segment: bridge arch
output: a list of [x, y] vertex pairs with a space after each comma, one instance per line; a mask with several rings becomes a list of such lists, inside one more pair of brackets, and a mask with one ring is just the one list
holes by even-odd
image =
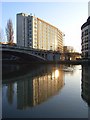
[[29, 52], [17, 50], [7, 50], [3, 49], [5, 50], [2, 49], [2, 58], [8, 57], [8, 61], [9, 60], [11, 56], [12, 59], [12, 54], [14, 56], [13, 59], [14, 57], [17, 58], [12, 60], [14, 60], [22, 62], [22, 61], [33, 62], [33, 63], [36, 62], [40, 62], [47, 61], [45, 59], [35, 54], [33, 54]]

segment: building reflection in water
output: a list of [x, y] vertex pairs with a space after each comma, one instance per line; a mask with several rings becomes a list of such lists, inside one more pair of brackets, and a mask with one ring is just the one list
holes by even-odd
[[13, 102], [14, 90], [13, 91], [14, 87], [14, 85], [15, 84], [11, 83], [6, 86], [8, 86], [7, 89], [7, 95], [8, 101], [11, 105]]
[[[62, 69], [62, 66], [57, 67], [53, 66], [46, 66], [39, 68], [34, 70], [34, 71], [31, 72], [26, 75], [17, 78], [17, 88], [16, 86], [17, 92], [17, 109], [26, 109], [28, 107], [32, 107], [37, 105], [40, 104], [45, 101], [51, 97], [55, 95], [61, 90], [64, 85], [64, 73]], [[8, 84], [8, 89], [7, 94], [8, 92], [7, 96], [9, 104], [10, 103], [12, 103], [13, 97], [13, 85], [14, 83], [10, 84]]]
[[[90, 115], [90, 66], [82, 66], [82, 82], [81, 86], [82, 90], [81, 95], [84, 101], [87, 102], [88, 106], [88, 111], [89, 113], [88, 114]], [[90, 116], [89, 117], [90, 120]]]

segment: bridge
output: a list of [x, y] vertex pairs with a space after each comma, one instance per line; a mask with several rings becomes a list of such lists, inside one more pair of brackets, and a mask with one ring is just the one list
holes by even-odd
[[57, 51], [47, 50], [42, 50], [30, 48], [18, 46], [12, 46], [5, 44], [7, 45], [3, 44], [1, 45], [0, 46], [0, 52], [2, 52], [2, 60], [4, 61], [8, 60], [11, 61], [9, 60], [14, 61], [18, 61], [23, 62], [21, 61], [32, 62], [38, 62], [53, 61], [59, 61], [60, 59], [60, 57], [61, 53]]
[[62, 53], [62, 56], [64, 60], [75, 60], [81, 58], [81, 54], [77, 52], [64, 52], [66, 53]]

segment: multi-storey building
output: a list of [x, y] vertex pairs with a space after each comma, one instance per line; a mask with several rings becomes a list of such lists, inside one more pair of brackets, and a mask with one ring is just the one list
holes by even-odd
[[66, 53], [70, 53], [75, 52], [74, 48], [71, 46], [63, 46], [63, 52]]
[[28, 15], [23, 13], [19, 13], [18, 15], [17, 13], [17, 45], [20, 46], [35, 48], [35, 49], [50, 50], [63, 52], [63, 34], [59, 29], [52, 25], [42, 20], [41, 19], [36, 17], [37, 16]]
[[82, 41], [81, 43], [82, 47], [82, 58], [90, 59], [90, 15], [87, 20], [81, 27], [82, 33], [81, 37]]

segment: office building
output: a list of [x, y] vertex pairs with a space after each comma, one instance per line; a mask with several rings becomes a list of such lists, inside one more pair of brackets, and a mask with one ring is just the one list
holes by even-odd
[[50, 50], [63, 52], [63, 34], [59, 29], [52, 25], [48, 23], [43, 20], [40, 20], [42, 19], [36, 17], [36, 16], [29, 15], [24, 13], [20, 13], [18, 14], [17, 15], [17, 45], [19, 46], [30, 47], [35, 49]]
[[86, 59], [90, 59], [90, 15], [87, 20], [81, 27], [82, 34], [81, 37], [82, 43], [81, 41], [82, 51], [82, 58]]

